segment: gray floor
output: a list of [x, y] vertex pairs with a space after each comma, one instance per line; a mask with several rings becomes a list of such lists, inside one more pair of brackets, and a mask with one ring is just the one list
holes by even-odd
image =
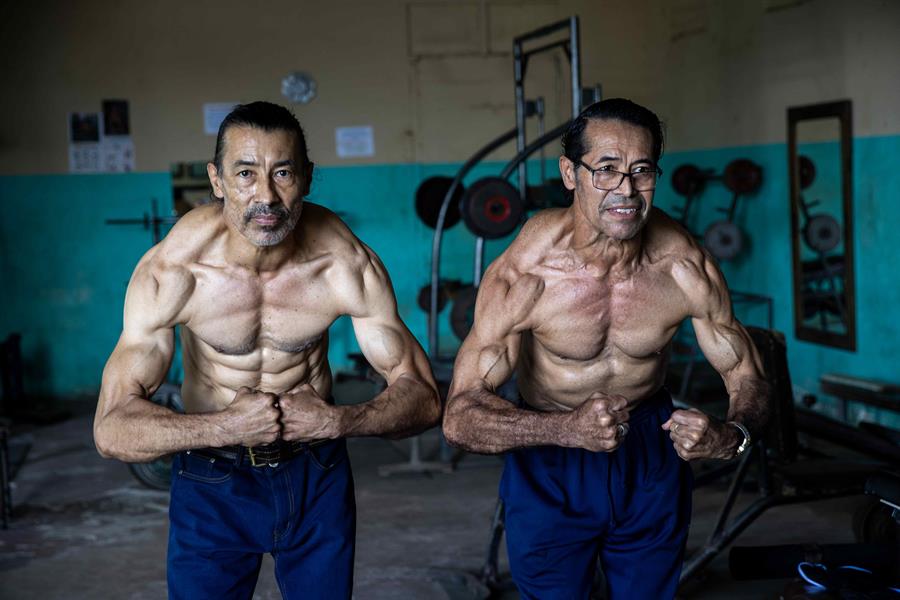
[[[91, 415], [84, 414], [51, 426], [31, 428], [32, 448], [13, 485], [14, 516], [9, 530], [0, 531], [0, 598], [7, 599], [136, 599], [165, 597], [165, 559], [167, 494], [142, 487], [123, 464], [98, 457], [91, 441]], [[473, 576], [483, 563], [502, 462], [497, 457], [465, 456], [455, 473], [426, 476], [407, 475], [382, 478], [376, 467], [403, 459], [399, 452], [408, 442], [393, 443], [375, 439], [352, 439], [350, 447], [357, 488], [359, 519], [355, 597], [361, 600], [389, 599], [458, 599], [479, 597], [479, 585]], [[852, 541], [851, 516], [859, 497], [773, 509], [742, 534], [739, 544], [753, 545], [808, 542], [835, 543]], [[684, 595], [696, 599], [777, 599], [785, 586], [786, 580], [736, 582], [730, 579], [725, 552]], [[699, 546], [725, 493], [724, 483], [697, 491], [689, 549]], [[255, 599], [280, 598], [268, 562], [264, 563]], [[426, 451], [436, 447], [436, 432], [429, 432], [422, 443]], [[740, 502], [745, 503], [754, 496], [746, 492]], [[503, 595], [504, 600], [518, 597], [513, 592]], [[506, 572], [505, 556], [501, 557], [501, 571]]]

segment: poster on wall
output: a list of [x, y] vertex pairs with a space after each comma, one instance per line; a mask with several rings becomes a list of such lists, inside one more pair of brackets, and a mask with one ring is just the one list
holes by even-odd
[[354, 127], [340, 127], [336, 128], [336, 150], [338, 158], [370, 157], [374, 155], [375, 151], [374, 146], [373, 126], [356, 126]]
[[104, 100], [102, 104], [103, 112], [103, 134], [101, 140], [101, 171], [106, 172], [132, 172], [135, 167], [135, 156], [133, 140], [130, 134], [129, 109], [127, 100]]
[[73, 173], [95, 173], [100, 171], [100, 115], [96, 113], [70, 113], [68, 121], [69, 139], [69, 170]]

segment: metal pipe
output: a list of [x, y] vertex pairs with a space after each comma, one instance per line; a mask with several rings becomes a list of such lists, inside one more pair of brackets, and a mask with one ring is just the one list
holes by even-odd
[[[524, 164], [525, 160], [532, 154], [552, 140], [561, 135], [568, 127], [569, 123], [567, 122], [535, 140], [513, 158], [502, 171], [500, 177], [507, 179], [515, 168]], [[482, 273], [481, 266], [483, 265], [484, 245], [482, 237], [476, 240], [475, 254], [476, 252], [476, 264], [475, 284], [476, 288], [480, 283]], [[523, 193], [522, 197], [523, 201], [525, 197]]]
[[581, 81], [579, 19], [576, 15], [569, 18], [570, 44], [570, 50], [571, 54], [570, 58], [571, 74], [572, 98], [572, 119], [574, 120], [581, 113]]
[[540, 53], [558, 48], [566, 49], [569, 44], [569, 40], [559, 40], [561, 41], [554, 42], [523, 52], [523, 57], [526, 58]]
[[483, 270], [484, 250], [484, 238], [480, 236], [476, 238], [475, 251], [474, 253], [475, 257], [473, 277], [473, 286], [477, 289], [480, 285]]
[[[524, 86], [525, 59], [520, 42], [516, 41], [513, 46], [514, 66], [514, 84], [516, 119], [516, 150], [519, 154], [526, 147], [526, 106]], [[527, 168], [523, 161], [518, 167], [518, 186], [521, 198], [525, 200], [527, 189]]]
[[438, 343], [437, 316], [440, 258], [442, 235], [445, 221], [450, 202], [465, 175], [479, 162], [486, 156], [515, 137], [517, 130], [512, 129], [487, 144], [472, 156], [459, 170], [446, 193], [440, 208], [433, 237], [432, 251], [431, 280], [428, 332], [429, 353], [433, 360], [438, 359]]
[[523, 163], [526, 159], [552, 140], [562, 135], [570, 125], [569, 120], [553, 129], [529, 144], [522, 150], [517, 153], [504, 168], [499, 177], [507, 179], [519, 164]]
[[562, 30], [571, 26], [571, 19], [565, 19], [560, 21], [544, 26], [514, 38], [514, 43], [519, 44], [531, 40], [546, 36], [556, 31]]

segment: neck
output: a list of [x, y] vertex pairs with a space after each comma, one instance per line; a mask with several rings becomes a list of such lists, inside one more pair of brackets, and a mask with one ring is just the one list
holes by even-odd
[[630, 239], [620, 240], [607, 236], [582, 215], [577, 215], [571, 210], [571, 222], [570, 226], [572, 232], [570, 246], [575, 255], [586, 264], [590, 264], [600, 267], [603, 271], [620, 270], [626, 270], [630, 271], [636, 269], [643, 249], [643, 229]]
[[289, 233], [287, 237], [277, 245], [260, 247], [253, 244], [239, 232], [229, 226], [225, 243], [225, 259], [228, 264], [248, 269], [256, 272], [275, 271], [286, 263], [289, 259], [295, 255], [298, 243], [296, 236], [296, 230]]

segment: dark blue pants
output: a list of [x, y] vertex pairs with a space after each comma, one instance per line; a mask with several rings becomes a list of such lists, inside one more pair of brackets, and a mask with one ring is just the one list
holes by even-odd
[[610, 600], [660, 600], [673, 598], [680, 574], [691, 511], [692, 476], [689, 465], [678, 457], [668, 434], [660, 428], [672, 412], [671, 398], [663, 389], [630, 412], [630, 431], [616, 451], [608, 453], [550, 446], [519, 449], [507, 455], [499, 493], [504, 502], [508, 554], [513, 578], [523, 599], [585, 599], [589, 596], [598, 557], [607, 580], [607, 595]]
[[345, 440], [339, 440], [315, 446], [276, 467], [237, 465], [223, 459], [211, 459], [192, 452], [179, 454], [173, 463], [168, 554], [168, 586], [170, 599], [249, 599], [253, 596], [263, 553], [272, 553], [276, 579], [284, 599], [328, 599], [351, 598], [355, 537], [355, 505], [353, 483]]

